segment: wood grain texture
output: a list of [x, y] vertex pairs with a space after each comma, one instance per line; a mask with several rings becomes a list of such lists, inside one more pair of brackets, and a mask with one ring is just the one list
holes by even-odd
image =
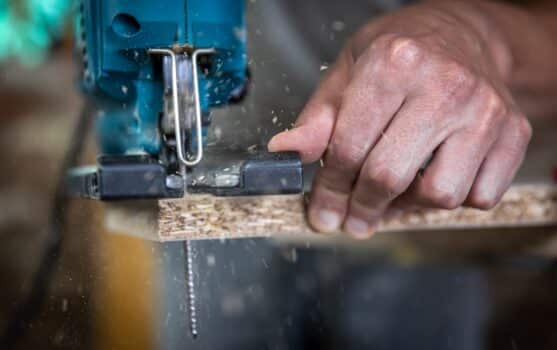
[[[157, 240], [164, 241], [191, 239], [221, 239], [275, 236], [302, 236], [315, 235], [307, 223], [305, 217], [305, 201], [301, 195], [288, 196], [224, 197], [202, 196], [191, 196], [183, 199], [159, 201]], [[552, 225], [557, 224], [557, 186], [547, 185], [518, 185], [511, 188], [498, 206], [488, 212], [467, 208], [461, 208], [453, 211], [443, 210], [422, 211], [407, 214], [395, 220], [382, 222], [378, 231], [430, 230], [435, 229], [460, 228]]]

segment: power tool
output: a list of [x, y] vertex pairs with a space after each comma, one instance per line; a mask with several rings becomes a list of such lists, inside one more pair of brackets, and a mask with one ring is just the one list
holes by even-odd
[[[0, 0], [0, 58], [16, 57], [29, 64], [38, 64], [45, 56], [50, 44], [61, 35], [65, 16], [72, 3], [76, 7], [75, 26], [76, 53], [81, 66], [80, 86], [87, 101], [66, 163], [71, 164], [76, 160], [89, 119], [94, 119], [99, 152], [96, 165], [71, 169], [56, 191], [51, 242], [34, 283], [34, 287], [25, 310], [32, 308], [45, 294], [45, 278], [49, 275], [61, 244], [60, 221], [64, 211], [62, 198], [67, 194], [102, 200], [175, 198], [194, 193], [207, 193], [224, 196], [299, 193], [303, 188], [301, 160], [294, 152], [270, 153], [256, 149], [235, 151], [231, 147], [207, 148], [206, 143], [212, 109], [240, 102], [248, 91], [249, 79], [246, 51], [245, 0], [32, 0], [16, 1]], [[198, 334], [195, 303], [192, 241], [186, 241], [184, 245], [190, 331], [194, 337]], [[24, 312], [21, 317], [16, 317], [10, 329], [20, 329], [30, 315]]]
[[[206, 140], [212, 109], [241, 101], [246, 94], [249, 83], [246, 49], [245, 0], [83, 0], [78, 3], [76, 22], [76, 46], [82, 66], [81, 87], [95, 116], [97, 138], [100, 151], [96, 166], [73, 168], [68, 175], [68, 192], [84, 197], [103, 200], [183, 197], [192, 193], [207, 193], [224, 196], [297, 193], [303, 190], [302, 167], [299, 155], [293, 152], [273, 153], [255, 150], [234, 150], [230, 147], [208, 148]], [[185, 241], [184, 246], [190, 332], [194, 336], [198, 334], [194, 290], [194, 255], [192, 241]]]
[[246, 50], [245, 0], [83, 0], [78, 3], [78, 14], [76, 18], [76, 47], [82, 64], [81, 87], [92, 108], [96, 121], [96, 132], [100, 153], [95, 167], [74, 168], [69, 175], [69, 188], [72, 193], [101, 200], [181, 197], [189, 193], [209, 193], [225, 196], [298, 193], [302, 190], [302, 166], [298, 155], [292, 152], [276, 153], [254, 150], [233, 150], [229, 147], [206, 148], [208, 127], [211, 121], [211, 109], [240, 102], [248, 90], [249, 80]]

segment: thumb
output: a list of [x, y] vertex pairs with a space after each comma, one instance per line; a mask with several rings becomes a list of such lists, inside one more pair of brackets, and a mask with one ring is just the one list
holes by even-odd
[[349, 72], [352, 62], [352, 57], [349, 50], [343, 50], [337, 61], [319, 85], [316, 91], [306, 105], [299, 117], [294, 128], [280, 133], [274, 136], [270, 141], [267, 148], [272, 152], [285, 151], [295, 151], [299, 152], [304, 163], [309, 163], [314, 162], [321, 158], [326, 150], [335, 125], [336, 117], [344, 88], [348, 85], [349, 76]]

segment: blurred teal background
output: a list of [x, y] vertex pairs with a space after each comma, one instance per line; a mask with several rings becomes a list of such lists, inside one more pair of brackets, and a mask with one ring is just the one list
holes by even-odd
[[17, 59], [26, 65], [34, 66], [42, 62], [51, 45], [63, 32], [71, 6], [72, 0], [0, 0], [0, 61], [10, 58]]

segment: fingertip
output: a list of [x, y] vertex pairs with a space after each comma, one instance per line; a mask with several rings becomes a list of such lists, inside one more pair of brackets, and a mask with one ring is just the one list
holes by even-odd
[[273, 137], [268, 143], [267, 147], [270, 152], [293, 151], [299, 152], [302, 160], [305, 163], [311, 163], [317, 161], [321, 156], [323, 152], [318, 143], [314, 141], [312, 130], [308, 127], [300, 126], [293, 129], [281, 132]]
[[297, 128], [292, 129], [284, 131], [272, 137], [267, 146], [269, 152], [295, 151], [300, 153], [303, 161], [306, 157], [307, 149], [306, 151], [307, 146], [304, 142], [303, 135], [303, 130], [302, 132]]
[[284, 142], [283, 140], [286, 136], [285, 134], [289, 131], [284, 131], [272, 137], [267, 146], [269, 152], [278, 152], [283, 150], [283, 146]]
[[376, 230], [375, 226], [369, 224], [366, 220], [360, 219], [356, 217], [351, 216], [347, 218], [344, 224], [344, 228], [345, 232], [349, 234], [353, 238], [359, 240], [363, 240], [371, 238], [374, 234]]
[[315, 209], [310, 209], [308, 217], [310, 225], [312, 226], [312, 228], [321, 233], [334, 233], [340, 230], [342, 222], [342, 218], [340, 214], [330, 209], [317, 208]]

